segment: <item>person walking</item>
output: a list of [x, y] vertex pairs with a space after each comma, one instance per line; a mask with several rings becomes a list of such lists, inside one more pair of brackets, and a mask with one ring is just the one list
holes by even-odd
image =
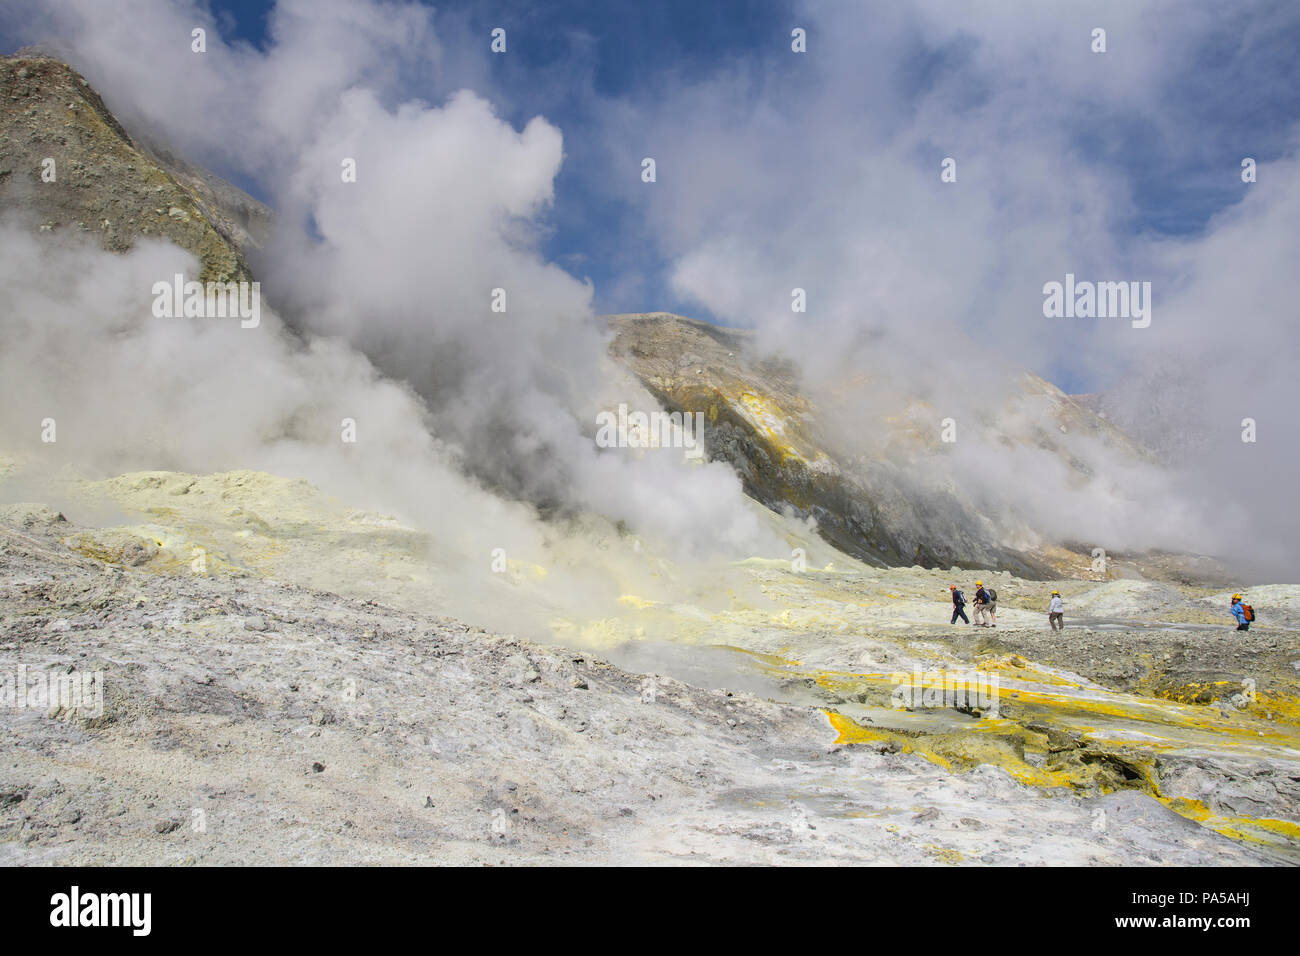
[[982, 581], [977, 580], [974, 604], [974, 622], [975, 626], [988, 626], [984, 617], [988, 603], [988, 595], [984, 588]]
[[1242, 594], [1232, 594], [1230, 608], [1231, 612], [1238, 623], [1237, 631], [1248, 631], [1250, 624], [1256, 618], [1252, 606], [1243, 602]]
[[954, 585], [950, 585], [953, 607], [953, 613], [950, 623], [955, 624], [959, 616], [965, 624], [971, 624], [965, 613], [964, 608], [966, 601], [963, 592]]
[[1059, 591], [1053, 589], [1051, 596], [1048, 612], [1049, 620], [1049, 625], [1053, 631], [1063, 630], [1063, 603]]

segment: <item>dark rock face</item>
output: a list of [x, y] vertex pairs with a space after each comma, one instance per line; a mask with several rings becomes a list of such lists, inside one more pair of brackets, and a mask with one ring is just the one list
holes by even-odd
[[[668, 411], [705, 412], [705, 444], [711, 458], [727, 461], [741, 478], [745, 492], [769, 508], [816, 521], [819, 535], [838, 548], [872, 564], [998, 569], [1033, 578], [1052, 577], [1088, 553], [1086, 544], [1031, 552], [1006, 546], [1005, 541], [1033, 537], [1010, 535], [958, 489], [929, 481], [919, 463], [925, 442], [903, 423], [849, 423], [890, 433], [887, 454], [865, 455], [845, 447], [822, 427], [838, 417], [814, 407], [792, 363], [759, 354], [750, 334], [662, 313], [610, 317], [615, 336], [610, 349]], [[103, 248], [124, 253], [142, 238], [162, 238], [192, 252], [200, 261], [200, 282], [252, 280], [246, 257], [269, 231], [270, 211], [251, 197], [139, 133], [128, 133], [85, 79], [68, 65], [37, 52], [0, 57], [0, 210], [38, 232], [56, 234], [69, 229], [98, 235]], [[1037, 378], [1025, 376], [1025, 394], [1050, 405], [1065, 431], [1086, 430], [1122, 445], [1135, 457], [1144, 453], [1106, 421]], [[1014, 437], [1059, 452], [1082, 477], [1090, 474], [1089, 464], [1075, 458], [1048, 433]]]
[[109, 111], [100, 97], [80, 74], [56, 59], [40, 55], [0, 57], [0, 207], [37, 231], [56, 233], [69, 228], [99, 235], [105, 250], [127, 252], [140, 237], [167, 239], [195, 254], [201, 262], [200, 281], [246, 281], [252, 279], [243, 254], [267, 228], [270, 212], [255, 200], [213, 176], [132, 138]]
[[[950, 490], [931, 486], [912, 472], [917, 444], [910, 434], [897, 443], [898, 453], [890, 457], [854, 457], [828, 435], [799, 381], [799, 372], [792, 364], [759, 355], [749, 332], [725, 329], [666, 313], [610, 316], [614, 336], [610, 353], [632, 371], [669, 412], [705, 413], [705, 444], [709, 458], [730, 462], [743, 481], [745, 492], [774, 511], [792, 510], [801, 517], [815, 519], [820, 536], [843, 551], [875, 565], [911, 565], [1006, 570], [1023, 577], [1048, 578], [1060, 572], [1046, 556], [1006, 547], [999, 539], [996, 527], [971, 503]], [[1052, 403], [1068, 428], [1113, 429], [1042, 381], [1026, 376], [1026, 390]], [[1025, 440], [1051, 443], [1051, 435], [1034, 435]], [[1086, 463], [1079, 462], [1075, 469], [1086, 474]]]

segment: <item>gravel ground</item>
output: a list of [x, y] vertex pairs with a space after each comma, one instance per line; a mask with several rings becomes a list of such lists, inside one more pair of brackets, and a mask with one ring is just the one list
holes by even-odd
[[0, 767], [0, 864], [675, 863], [1258, 863], [1282, 860], [1273, 850], [1228, 840], [1133, 790], [1093, 796], [1026, 786], [995, 765], [955, 774], [894, 746], [841, 746], [821, 709], [621, 669], [587, 655], [495, 635], [459, 622], [254, 576], [165, 574], [98, 561], [63, 544], [81, 531], [47, 512], [9, 508], [0, 538], [0, 673], [102, 673], [103, 708], [0, 707], [7, 745]]

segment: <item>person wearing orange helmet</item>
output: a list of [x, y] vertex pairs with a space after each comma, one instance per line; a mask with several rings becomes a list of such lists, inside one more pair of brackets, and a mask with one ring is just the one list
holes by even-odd
[[955, 624], [959, 616], [965, 624], [971, 624], [965, 613], [964, 608], [966, 601], [963, 593], [954, 585], [950, 585], [953, 607], [953, 613], [950, 623]]

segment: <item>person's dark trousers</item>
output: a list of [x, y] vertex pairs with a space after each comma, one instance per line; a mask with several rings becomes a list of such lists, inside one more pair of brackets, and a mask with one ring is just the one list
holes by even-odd
[[954, 605], [954, 610], [950, 623], [955, 624], [959, 616], [963, 622], [969, 624], [970, 622], [965, 613], [962, 605]]
[[1242, 623], [1237, 626], [1236, 630], [1241, 631], [1249, 631], [1249, 622], [1245, 623]]

